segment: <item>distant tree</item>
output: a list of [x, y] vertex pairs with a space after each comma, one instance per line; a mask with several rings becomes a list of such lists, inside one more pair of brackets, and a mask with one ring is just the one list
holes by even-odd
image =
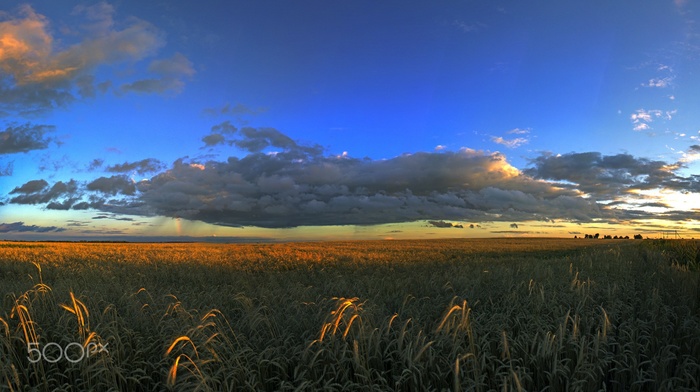
[[575, 235], [574, 238], [575, 239], [579, 238]]
[[634, 239], [643, 239], [643, 236], [640, 234], [636, 234], [635, 236], [634, 234]]
[[612, 239], [612, 236], [610, 235], [604, 235], [603, 239]]
[[596, 239], [600, 238], [599, 237], [599, 233], [596, 233], [593, 238]]
[[612, 238], [614, 239], [618, 239], [618, 236], [616, 235]]
[[628, 235], [623, 238], [625, 239], [630, 239], [630, 238]]

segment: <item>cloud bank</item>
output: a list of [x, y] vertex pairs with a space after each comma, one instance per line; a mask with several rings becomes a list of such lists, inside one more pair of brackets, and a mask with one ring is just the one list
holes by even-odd
[[[509, 164], [503, 154], [468, 149], [407, 154], [384, 160], [357, 159], [346, 155], [324, 156], [321, 147], [300, 144], [274, 128], [238, 128], [225, 121], [213, 127], [210, 134], [202, 139], [206, 148], [233, 148], [245, 153], [242, 157], [231, 157], [224, 161], [194, 162], [179, 158], [168, 170], [162, 170], [162, 164], [154, 159], [108, 166], [105, 171], [114, 174], [97, 178], [79, 185], [75, 182], [50, 184], [44, 180], [30, 181], [11, 190], [9, 203], [44, 205], [52, 209], [93, 209], [105, 212], [138, 215], [179, 217], [221, 225], [279, 228], [307, 225], [360, 225], [423, 220], [479, 220], [566, 219], [587, 221], [602, 216], [596, 203], [579, 197], [578, 191], [557, 186], [525, 175]], [[130, 171], [143, 174], [161, 170], [149, 179], [137, 182], [126, 176]]]
[[[204, 148], [214, 151], [235, 151], [240, 153], [225, 160], [198, 161], [181, 158], [168, 167], [153, 158], [103, 167], [103, 161], [93, 162], [96, 171], [102, 166], [106, 175], [84, 182], [74, 181], [50, 183], [42, 179], [33, 180], [13, 188], [6, 199], [8, 203], [41, 205], [54, 210], [95, 210], [103, 213], [182, 218], [226, 226], [253, 226], [271, 228], [330, 225], [366, 225], [424, 220], [436, 227], [454, 227], [450, 221], [495, 221], [508, 222], [561, 220], [582, 223], [598, 220], [621, 221], [659, 218], [681, 220], [697, 218], [697, 211], [678, 211], [650, 212], [649, 208], [667, 207], [637, 195], [642, 190], [667, 189], [683, 192], [700, 192], [700, 175], [681, 176], [677, 173], [684, 163], [669, 163], [621, 154], [607, 156], [596, 152], [555, 155], [545, 152], [530, 162], [530, 167], [522, 171], [510, 165], [504, 154], [463, 148], [455, 151], [418, 152], [379, 160], [354, 158], [346, 154], [324, 156], [321, 146], [300, 144], [274, 128], [236, 127], [226, 121], [214, 126], [202, 139]], [[134, 173], [153, 176], [138, 182], [128, 176]]]

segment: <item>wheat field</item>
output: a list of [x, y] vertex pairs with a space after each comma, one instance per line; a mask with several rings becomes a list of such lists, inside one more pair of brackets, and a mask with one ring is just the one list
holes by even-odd
[[129, 244], [0, 242], [0, 366], [3, 391], [41, 391], [262, 390], [269, 391], [362, 390], [393, 391], [458, 390], [687, 391], [700, 389], [700, 261], [698, 241], [519, 239], [461, 240], [377, 241], [274, 244]]

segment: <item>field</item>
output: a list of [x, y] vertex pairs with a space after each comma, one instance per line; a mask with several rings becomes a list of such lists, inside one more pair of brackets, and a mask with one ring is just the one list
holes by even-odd
[[0, 374], [1, 388], [9, 391], [101, 390], [386, 390], [409, 391], [436, 390], [551, 390], [611, 391], [700, 390], [700, 273], [698, 269], [698, 241], [520, 239], [494, 239], [218, 245], [205, 244], [0, 243]]

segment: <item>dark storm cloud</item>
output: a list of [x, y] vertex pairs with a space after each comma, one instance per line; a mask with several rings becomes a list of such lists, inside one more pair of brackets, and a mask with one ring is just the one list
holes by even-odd
[[700, 191], [697, 176], [683, 177], [678, 176], [675, 171], [680, 167], [679, 163], [670, 164], [660, 161], [634, 157], [628, 154], [622, 154], [607, 156], [597, 152], [588, 152], [584, 153], [571, 153], [562, 155], [544, 154], [532, 160], [534, 167], [522, 171], [535, 178], [558, 181], [567, 181], [574, 184], [568, 186], [600, 198], [608, 198], [624, 194], [632, 189], [643, 190], [663, 187], [677, 190]]
[[54, 131], [56, 127], [49, 125], [37, 125], [27, 123], [27, 124], [8, 126], [4, 131], [0, 132], [0, 154], [25, 153], [34, 150], [46, 149], [54, 139], [46, 135]]
[[106, 169], [107, 172], [118, 173], [124, 173], [135, 172], [142, 175], [148, 173], [159, 171], [164, 168], [164, 164], [160, 161], [156, 159], [151, 158], [147, 158], [140, 161], [130, 163], [126, 162], [122, 164], [118, 164], [109, 166]]
[[[225, 137], [237, 136], [232, 143], [250, 150], [250, 154], [242, 158], [229, 158], [226, 162], [189, 163], [179, 159], [171, 169], [138, 184], [135, 197], [118, 206], [111, 203], [100, 208], [108, 212], [158, 215], [184, 218], [229, 226], [289, 227], [304, 225], [324, 225], [371, 224], [423, 220], [512, 220], [561, 218], [590, 220], [602, 214], [595, 203], [578, 198], [575, 191], [556, 188], [545, 182], [533, 180], [508, 164], [503, 155], [466, 149], [456, 152], [408, 154], [385, 160], [356, 159], [348, 157], [322, 157], [319, 148], [300, 145], [290, 138], [271, 128], [245, 128], [235, 132], [230, 127]], [[272, 154], [262, 152], [267, 148], [282, 149]]]
[[66, 230], [66, 229], [53, 226], [48, 226], [26, 225], [21, 221], [10, 223], [0, 223], [0, 233], [25, 232], [35, 232], [39, 233], [54, 232], [61, 232]]

